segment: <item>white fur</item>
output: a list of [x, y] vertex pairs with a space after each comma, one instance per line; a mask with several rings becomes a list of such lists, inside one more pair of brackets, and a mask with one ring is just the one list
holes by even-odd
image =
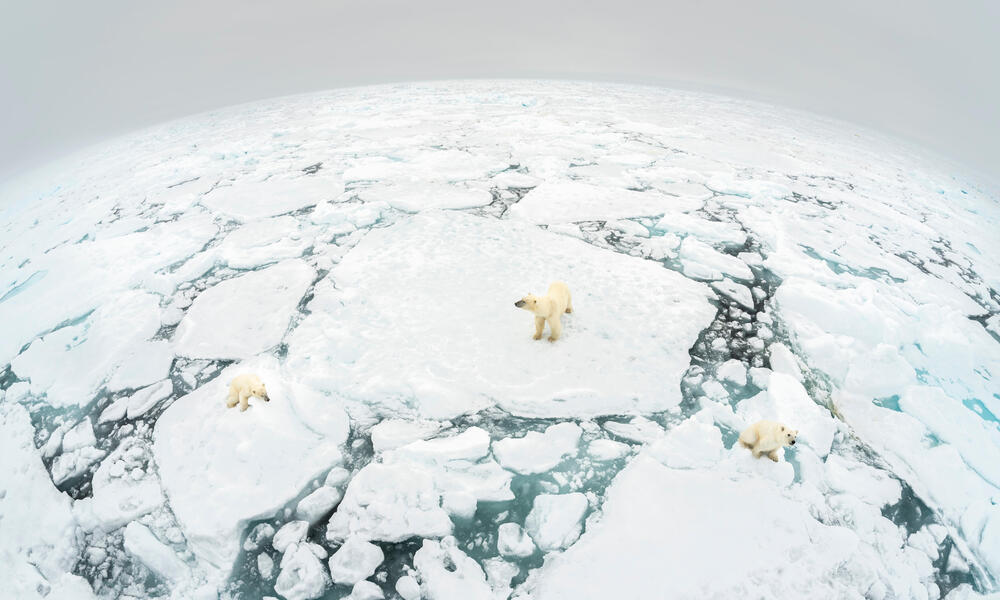
[[780, 422], [761, 420], [749, 426], [740, 434], [739, 439], [740, 444], [751, 450], [755, 459], [765, 454], [774, 462], [778, 462], [778, 450], [783, 447], [794, 444], [799, 431], [793, 430]]
[[553, 342], [560, 338], [562, 327], [560, 316], [565, 313], [572, 313], [572, 305], [570, 291], [565, 283], [558, 281], [551, 283], [545, 296], [537, 296], [529, 294], [514, 304], [518, 307], [527, 310], [535, 315], [535, 340], [541, 339], [545, 324], [547, 321], [550, 329], [549, 341]]

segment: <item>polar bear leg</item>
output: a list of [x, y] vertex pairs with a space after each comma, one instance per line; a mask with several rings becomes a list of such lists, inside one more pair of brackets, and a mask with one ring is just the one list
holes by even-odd
[[230, 389], [227, 399], [226, 406], [230, 408], [234, 407], [239, 401], [238, 395], [234, 389]]
[[541, 339], [544, 328], [545, 322], [545, 317], [535, 317], [535, 334], [533, 339], [537, 340]]
[[773, 461], [776, 462], [780, 461], [777, 454], [778, 450], [776, 449], [771, 451], [766, 455]]
[[551, 332], [550, 334], [549, 341], [553, 342], [560, 338], [562, 328], [560, 320], [558, 315], [549, 319], [549, 324]]
[[759, 459], [763, 453], [762, 451], [755, 447], [751, 447], [752, 452], [753, 456], [755, 459]]
[[240, 393], [239, 398], [240, 411], [246, 411], [250, 405], [248, 403], [249, 395], [246, 391]]
[[565, 313], [571, 313], [573, 312], [571, 298], [567, 300], [567, 306], [565, 310]]

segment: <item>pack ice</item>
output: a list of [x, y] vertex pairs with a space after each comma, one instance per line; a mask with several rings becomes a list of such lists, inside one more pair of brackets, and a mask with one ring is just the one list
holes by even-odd
[[[233, 107], [126, 136], [0, 186], [0, 596], [5, 598], [362, 599], [832, 598], [977, 600], [1000, 593], [1000, 207], [996, 187], [937, 157], [850, 125], [757, 103], [671, 90], [583, 83], [459, 81], [340, 90]], [[559, 279], [570, 285], [574, 308], [557, 343], [532, 340], [534, 318], [513, 303]], [[778, 420], [799, 431], [797, 445], [779, 450], [779, 461], [756, 460], [736, 442], [739, 432], [758, 419]], [[248, 412], [225, 408], [228, 382], [242, 373], [259, 374], [272, 401], [252, 398]]]

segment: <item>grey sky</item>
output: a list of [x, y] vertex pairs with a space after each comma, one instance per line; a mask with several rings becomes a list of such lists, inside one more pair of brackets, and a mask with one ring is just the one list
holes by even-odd
[[0, 178], [121, 133], [204, 110], [274, 96], [346, 86], [399, 81], [479, 77], [533, 77], [636, 82], [709, 90], [763, 100], [848, 120], [913, 141], [993, 176], [1000, 177], [1000, 1], [909, 0], [816, 2], [808, 0], [636, 0], [557, 2], [510, 0], [504, 2], [363, 0], [223, 0], [148, 2], [116, 0], [85, 2], [5, 2], [0, 28]]

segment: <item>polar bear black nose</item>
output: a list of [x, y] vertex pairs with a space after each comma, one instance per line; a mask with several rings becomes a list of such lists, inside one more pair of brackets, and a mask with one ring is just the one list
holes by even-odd
[[523, 307], [525, 303], [523, 300], [520, 300], [514, 303], [515, 307]]
[[797, 442], [795, 440], [791, 440], [790, 444], [793, 445]]

